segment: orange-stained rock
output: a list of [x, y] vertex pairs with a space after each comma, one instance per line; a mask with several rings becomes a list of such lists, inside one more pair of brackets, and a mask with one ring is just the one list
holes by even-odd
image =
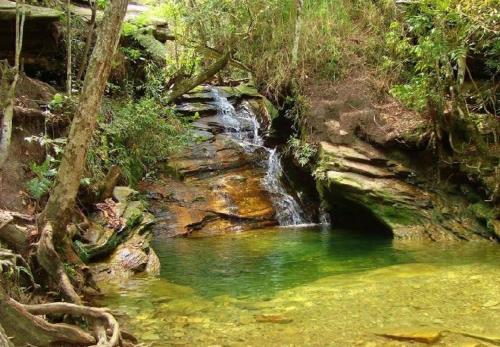
[[160, 222], [155, 227], [156, 231], [173, 236], [195, 233], [213, 234], [236, 231], [240, 231], [278, 224], [274, 219], [275, 211], [267, 193], [260, 184], [265, 172], [252, 168], [237, 168], [207, 177], [182, 181], [166, 176], [153, 183], [145, 183], [141, 184], [141, 190], [148, 192], [155, 198], [150, 204], [156, 214], [167, 212], [167, 218], [160, 218]]
[[[249, 154], [224, 134], [218, 134], [213, 137], [188, 149], [169, 160], [168, 167], [170, 175], [165, 174], [158, 181], [141, 183], [140, 188], [143, 192], [149, 193], [153, 198], [150, 204], [160, 221], [155, 227], [156, 231], [171, 236], [194, 234], [213, 234], [245, 230], [278, 224], [274, 218], [275, 210], [269, 197], [261, 182], [265, 174], [264, 169], [255, 164], [264, 154], [258, 150]], [[205, 122], [209, 128], [216, 121]]]

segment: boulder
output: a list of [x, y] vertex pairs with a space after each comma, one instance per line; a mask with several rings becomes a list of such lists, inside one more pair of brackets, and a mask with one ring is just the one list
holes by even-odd
[[[127, 187], [116, 187], [114, 193], [115, 198], [120, 202], [112, 206], [112, 201], [107, 201], [106, 206], [111, 206], [112, 210], [100, 208], [107, 213], [99, 219], [95, 217], [83, 238], [88, 243], [75, 242], [76, 249], [80, 251], [82, 258], [88, 260], [98, 260], [99, 262], [91, 264], [92, 273], [97, 281], [119, 281], [140, 273], [159, 275], [160, 266], [159, 259], [150, 245], [151, 237], [151, 227], [155, 222], [154, 216], [147, 212], [143, 202], [131, 200], [137, 192]], [[116, 224], [115, 220], [120, 220], [120, 225]]]
[[101, 282], [118, 281], [129, 278], [135, 275], [143, 273], [155, 276], [160, 274], [160, 261], [154, 250], [150, 247], [149, 240], [142, 235], [135, 234], [123, 243], [119, 245], [109, 258], [104, 261], [92, 265], [92, 272], [96, 281]]
[[113, 190], [113, 198], [122, 203], [129, 201], [138, 194], [138, 192], [129, 187], [125, 186], [116, 186]]

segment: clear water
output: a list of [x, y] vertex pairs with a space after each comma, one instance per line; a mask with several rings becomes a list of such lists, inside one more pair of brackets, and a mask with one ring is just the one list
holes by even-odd
[[441, 345], [452, 346], [464, 345], [475, 340], [460, 334], [500, 335], [500, 253], [498, 245], [486, 243], [460, 243], [444, 245], [395, 242], [386, 238], [347, 231], [315, 228], [277, 228], [216, 237], [189, 239], [156, 239], [155, 246], [162, 263], [162, 272], [159, 278], [138, 278], [122, 283], [105, 287], [106, 298], [103, 303], [119, 314], [126, 327], [144, 341], [156, 346], [185, 345], [190, 346], [406, 346], [412, 343], [389, 341], [377, 334], [388, 329], [453, 331], [442, 336]]
[[212, 237], [193, 239], [189, 238], [157, 240], [154, 245], [163, 266], [161, 276], [165, 280], [194, 289], [197, 294], [208, 297], [227, 295], [235, 297], [244, 296], [271, 296], [278, 291], [308, 283], [327, 276], [359, 272], [394, 265], [421, 262], [439, 264], [461, 264], [482, 260], [500, 263], [500, 250], [493, 249], [491, 255], [482, 248], [470, 247], [461, 251], [455, 248], [447, 250], [435, 245], [428, 245], [424, 248], [400, 249], [393, 246], [393, 242], [390, 238], [344, 230], [333, 230], [329, 228], [311, 227], [308, 228], [279, 228], [255, 231], [231, 236]]

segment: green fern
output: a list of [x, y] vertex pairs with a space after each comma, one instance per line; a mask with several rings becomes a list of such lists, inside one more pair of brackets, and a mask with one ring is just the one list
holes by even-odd
[[26, 187], [30, 196], [36, 200], [42, 199], [50, 190], [53, 184], [53, 179], [57, 173], [56, 169], [52, 167], [53, 162], [53, 158], [47, 157], [43, 163], [39, 165], [35, 163], [31, 163], [31, 170], [36, 176], [27, 182]]

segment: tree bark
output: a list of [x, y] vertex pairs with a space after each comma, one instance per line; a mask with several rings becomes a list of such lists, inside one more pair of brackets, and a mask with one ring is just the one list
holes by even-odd
[[25, 13], [24, 0], [18, 0], [16, 3], [16, 26], [15, 30], [16, 34], [15, 45], [15, 63], [13, 73], [13, 80], [9, 87], [8, 83], [10, 79], [11, 72], [7, 61], [0, 66], [2, 77], [2, 81], [0, 87], [0, 97], [4, 100], [0, 100], [0, 106], [3, 113], [0, 136], [0, 169], [2, 168], [8, 156], [11, 141], [12, 129], [12, 123], [14, 112], [15, 91], [19, 77], [20, 63], [20, 57], [22, 49], [23, 38], [25, 17]]
[[172, 102], [185, 93], [188, 92], [197, 86], [205, 82], [211, 78], [227, 65], [230, 59], [230, 52], [226, 52], [215, 62], [206, 69], [199, 74], [188, 79], [180, 81], [174, 85], [169, 94], [167, 98], [167, 102]]
[[292, 71], [296, 71], [298, 64], [298, 53], [301, 33], [302, 23], [302, 16], [303, 0], [296, 0], [296, 17], [294, 37], [293, 43], [292, 54]]
[[88, 149], [97, 120], [97, 116], [100, 108], [107, 80], [109, 76], [113, 57], [119, 42], [121, 27], [127, 8], [128, 0], [112, 0], [106, 9], [103, 20], [85, 77], [77, 111], [73, 119], [67, 143], [59, 169], [55, 185], [46, 206], [39, 219], [39, 226], [41, 230], [41, 235], [37, 253], [37, 258], [40, 264], [59, 286], [66, 299], [79, 304], [81, 300], [74, 289], [56, 249], [61, 250], [66, 259], [78, 259], [72, 247], [72, 241], [65, 229], [70, 221], [84, 168]]

